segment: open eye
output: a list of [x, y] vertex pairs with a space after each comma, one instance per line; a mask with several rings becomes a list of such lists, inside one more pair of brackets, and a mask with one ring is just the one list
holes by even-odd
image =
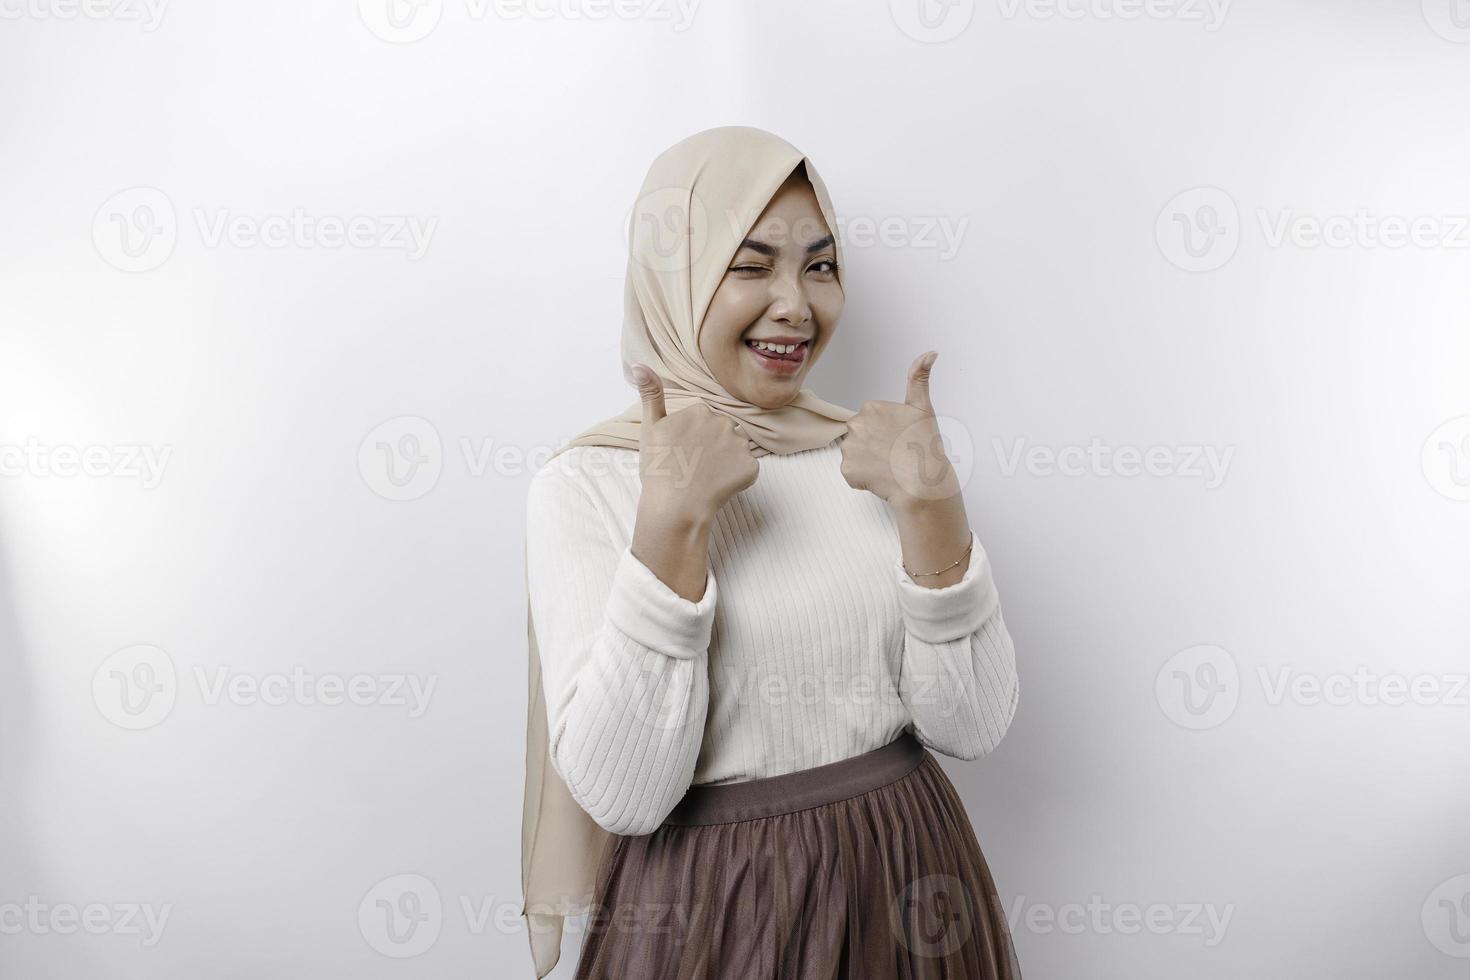
[[825, 259], [813, 264], [809, 270], [822, 275], [828, 275], [835, 274], [838, 268], [835, 260]]

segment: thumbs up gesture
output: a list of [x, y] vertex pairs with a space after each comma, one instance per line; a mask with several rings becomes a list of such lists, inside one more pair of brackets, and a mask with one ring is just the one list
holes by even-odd
[[646, 365], [635, 364], [631, 373], [639, 389], [642, 408], [639, 455], [641, 487], [640, 506], [655, 507], [666, 516], [680, 516], [701, 524], [710, 522], [729, 497], [753, 485], [759, 474], [759, 465], [750, 450], [750, 444], [739, 424], [728, 415], [717, 413], [702, 400], [672, 413], [667, 412], [662, 379]]
[[959, 481], [944, 450], [930, 395], [930, 372], [938, 352], [929, 351], [916, 358], [908, 370], [906, 395], [903, 402], [869, 401], [847, 422], [848, 432], [838, 443], [842, 456], [841, 473], [851, 488], [871, 491], [900, 512], [955, 497], [960, 491]]

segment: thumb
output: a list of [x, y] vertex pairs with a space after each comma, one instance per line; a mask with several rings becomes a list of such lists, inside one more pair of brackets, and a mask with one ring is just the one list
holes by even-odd
[[929, 396], [930, 370], [938, 355], [936, 351], [930, 351], [921, 355], [912, 363], [908, 373], [908, 382], [905, 403], [933, 414], [933, 407]]
[[643, 364], [639, 363], [634, 365], [630, 372], [631, 378], [638, 388], [642, 404], [644, 424], [649, 425], [665, 417], [666, 413], [662, 382], [658, 375]]

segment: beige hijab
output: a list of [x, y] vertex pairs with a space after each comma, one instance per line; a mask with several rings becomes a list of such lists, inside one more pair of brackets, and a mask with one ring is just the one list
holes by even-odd
[[[625, 379], [634, 363], [643, 363], [661, 377], [670, 414], [699, 400], [740, 422], [755, 455], [786, 454], [824, 446], [843, 434], [854, 411], [822, 400], [806, 388], [788, 405], [769, 410], [735, 398], [711, 375], [698, 348], [699, 327], [732, 257], [777, 189], [803, 160], [822, 213], [836, 240], [838, 225], [824, 184], [810, 160], [783, 139], [751, 127], [720, 127], [698, 133], [665, 150], [651, 165], [631, 214], [621, 354]], [[526, 772], [522, 835], [523, 906], [538, 980], [551, 971], [559, 959], [564, 917], [590, 910], [598, 866], [612, 837], [577, 804], [550, 761], [547, 718], [534, 625], [528, 604], [529, 687]], [[584, 431], [557, 451], [589, 445], [638, 449], [643, 406], [636, 400], [627, 410]], [[836, 247], [839, 283], [844, 262], [839, 241]]]

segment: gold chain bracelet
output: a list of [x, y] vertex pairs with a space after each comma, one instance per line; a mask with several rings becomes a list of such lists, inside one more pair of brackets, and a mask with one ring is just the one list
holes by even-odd
[[969, 543], [963, 554], [954, 562], [944, 568], [935, 571], [923, 573], [914, 573], [908, 570], [906, 564], [903, 565], [905, 571], [912, 578], [925, 577], [929, 577], [941, 574], [957, 566], [971, 553], [974, 542], [974, 538], [972, 529], [970, 529]]

